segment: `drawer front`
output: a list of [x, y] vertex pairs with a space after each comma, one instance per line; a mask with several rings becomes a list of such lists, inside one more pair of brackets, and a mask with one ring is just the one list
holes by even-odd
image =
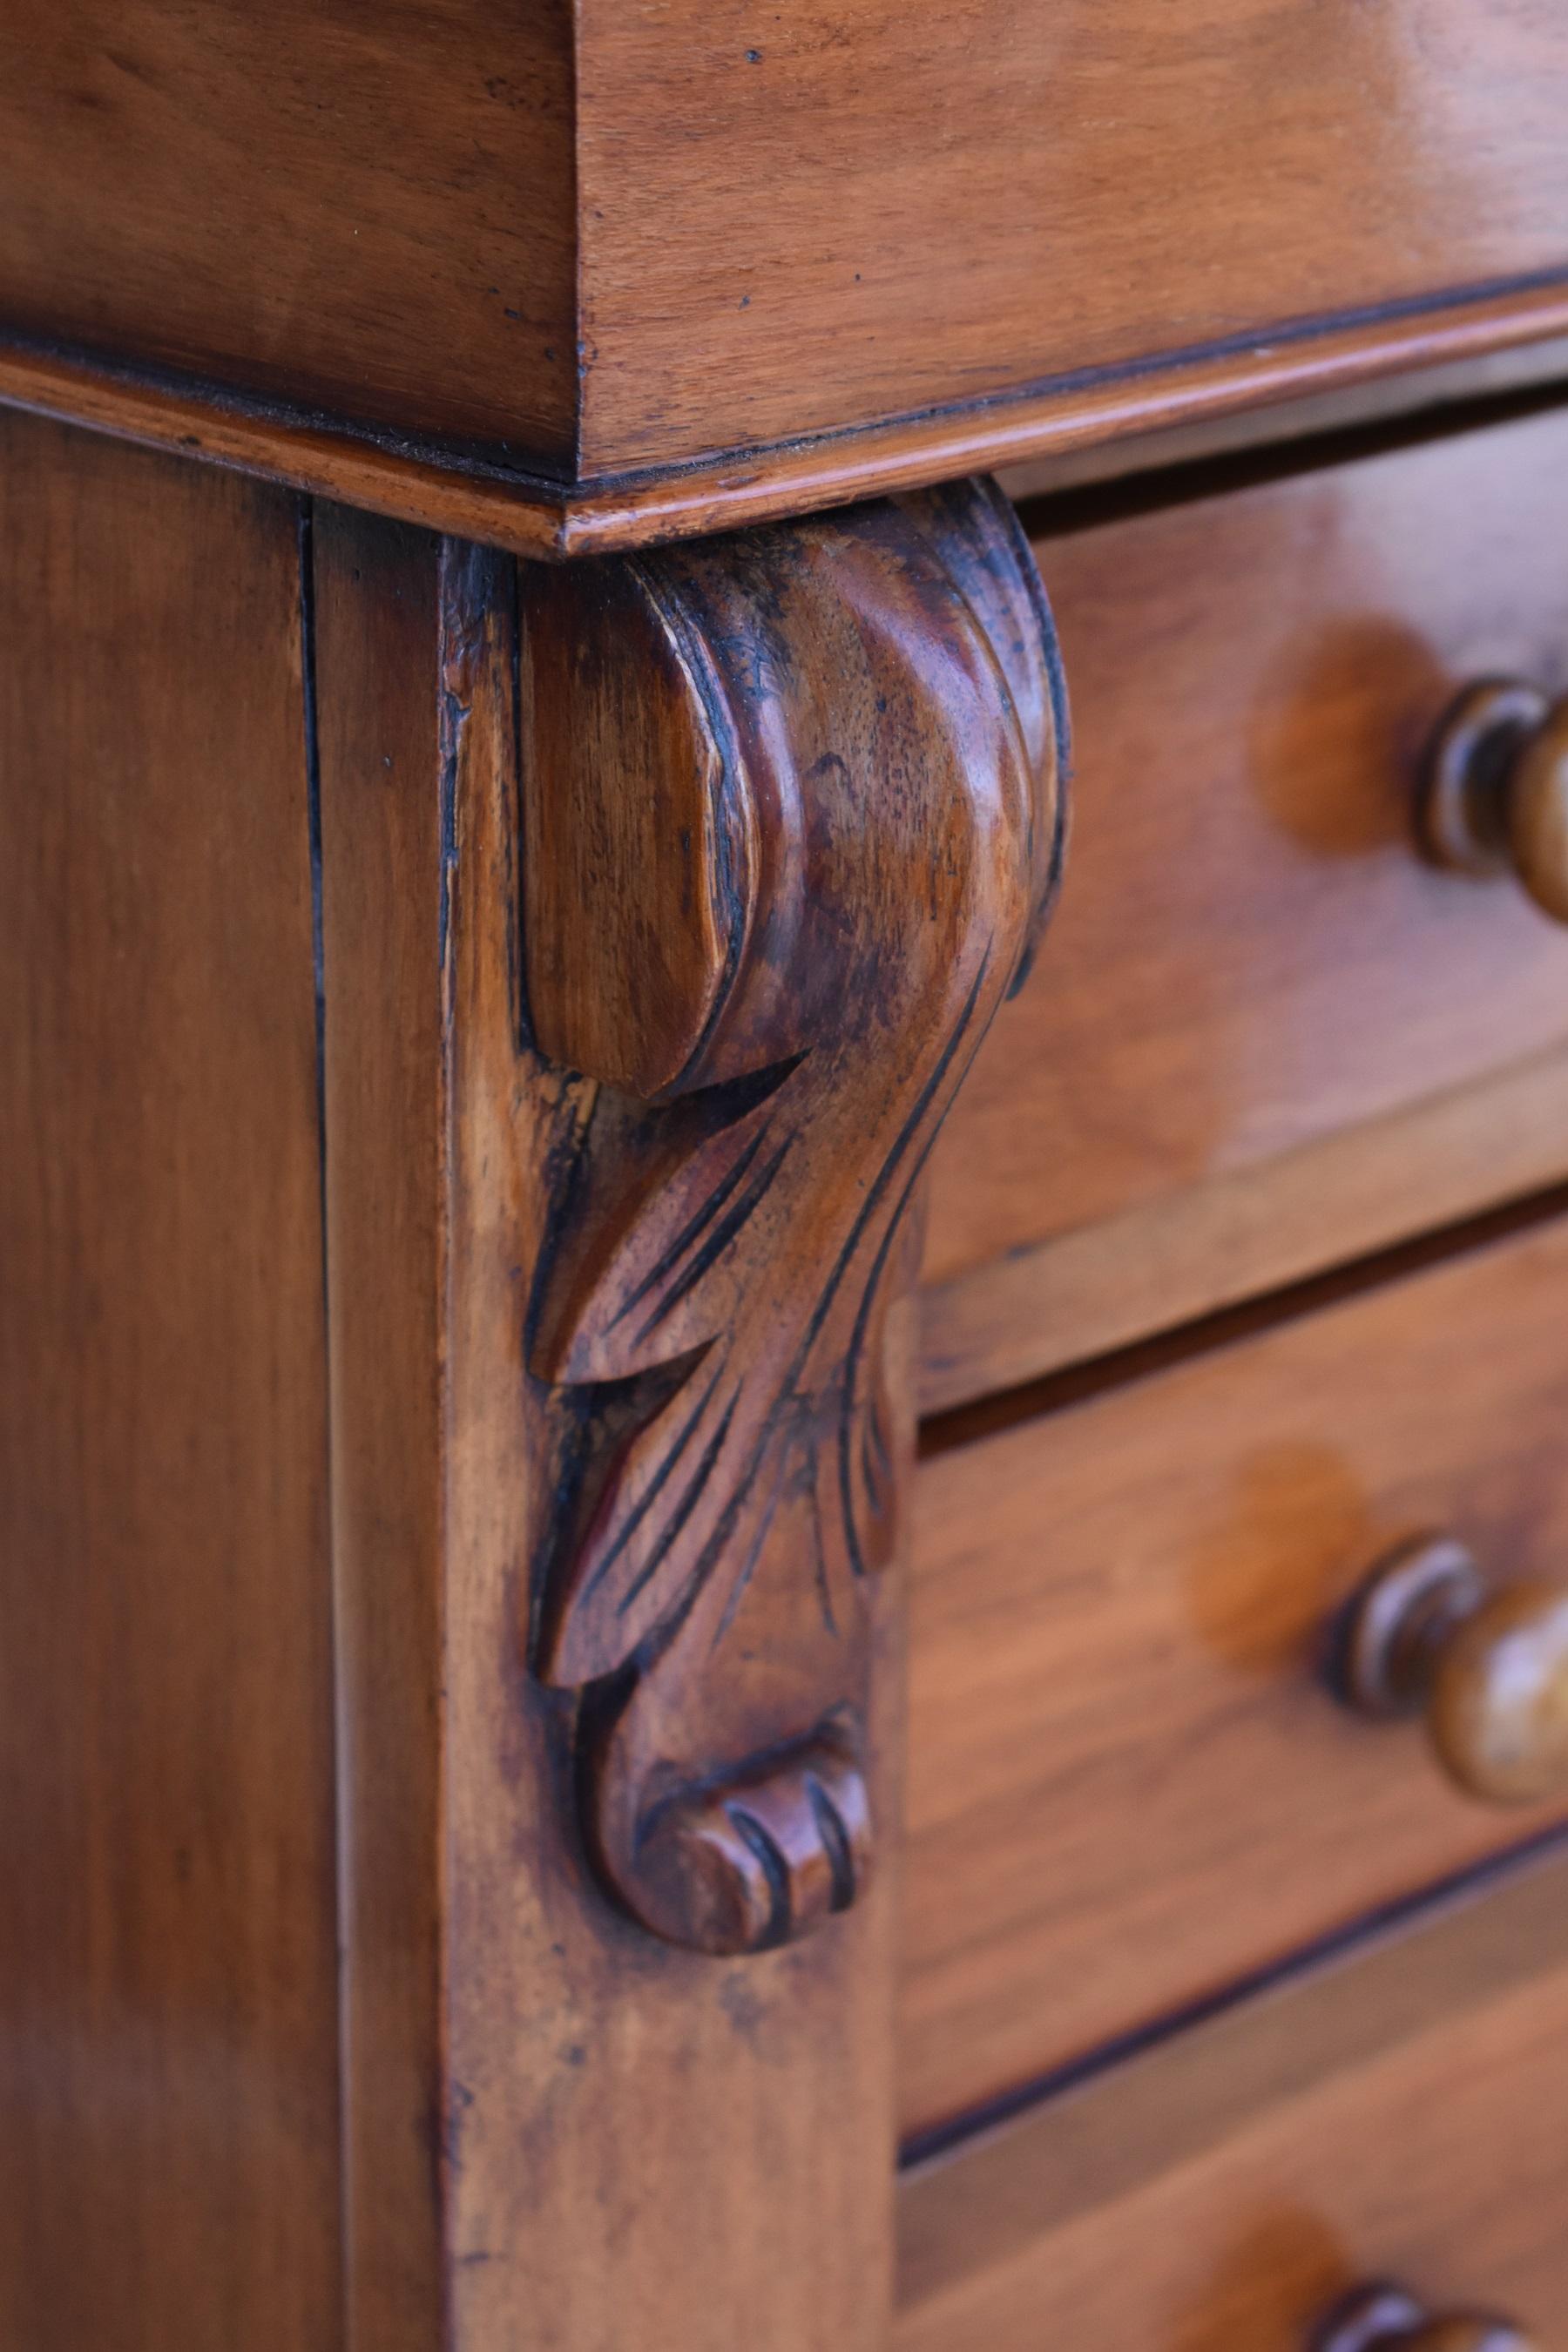
[[1415, 1724], [1367, 1723], [1335, 1705], [1321, 1677], [1328, 1629], [1349, 1594], [1388, 1551], [1428, 1529], [1453, 1533], [1499, 1576], [1560, 1573], [1568, 1556], [1568, 1223], [1556, 1222], [925, 1462], [914, 1498], [910, 1818], [900, 2066], [905, 2127], [917, 2132], [1172, 2013], [1540, 1829], [1552, 1809], [1499, 1809], [1458, 1793]]
[[1077, 812], [1064, 899], [1027, 987], [999, 1016], [937, 1151], [926, 1271], [925, 1396], [936, 1408], [1083, 1356], [1550, 1181], [1568, 1167], [1568, 929], [1538, 911], [1511, 879], [1480, 882], [1426, 865], [1413, 847], [1412, 810], [1425, 744], [1459, 685], [1480, 675], [1516, 671], [1556, 691], [1568, 684], [1568, 409], [1522, 418], [1038, 536], [1036, 550], [1058, 613], [1074, 712]]
[[1050, 2103], [976, 2148], [913, 2175], [901, 2194], [901, 2352], [1031, 2352], [1059, 2343], [1088, 2352], [1304, 2352], [1319, 2318], [1365, 2281], [1397, 2280], [1437, 2315], [1479, 2306], [1513, 2317], [1536, 2352], [1568, 2352], [1568, 1864], [1558, 1859], [1350, 1963], [1253, 2003], [1135, 2061], [1097, 2085]]

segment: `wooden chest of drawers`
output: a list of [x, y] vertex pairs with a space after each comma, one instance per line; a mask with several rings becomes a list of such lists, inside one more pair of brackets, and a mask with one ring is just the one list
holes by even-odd
[[957, 0], [394, 6], [17, 1], [0, 26], [0, 958], [8, 1017], [0, 1085], [0, 2343], [12, 2352], [1417, 2352], [1568, 2347], [1568, 26], [1542, 1]]

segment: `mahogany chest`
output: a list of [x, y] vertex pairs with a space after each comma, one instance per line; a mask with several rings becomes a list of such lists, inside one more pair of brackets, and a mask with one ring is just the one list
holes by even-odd
[[11, 0], [0, 26], [0, 2342], [11, 2352], [1482, 2352], [1568, 2351], [1568, 21], [1546, 0]]

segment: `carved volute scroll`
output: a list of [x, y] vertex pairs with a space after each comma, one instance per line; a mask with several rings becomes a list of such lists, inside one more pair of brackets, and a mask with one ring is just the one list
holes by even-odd
[[547, 1683], [583, 1691], [581, 1778], [588, 1845], [623, 1902], [660, 1937], [716, 1954], [767, 1948], [851, 1904], [871, 1864], [865, 1702], [873, 1629], [867, 1586], [894, 1544], [900, 1447], [883, 1384], [883, 1320], [910, 1268], [910, 1205], [931, 1143], [995, 1008], [1021, 973], [1061, 860], [1063, 705], [1050, 619], [1026, 541], [995, 488], [980, 481], [725, 539], [538, 574], [523, 590], [524, 938], [529, 1012], [541, 1053], [596, 1082], [530, 1313], [530, 1368], [566, 1394], [581, 1428], [581, 1485], [544, 1569], [533, 1664]]

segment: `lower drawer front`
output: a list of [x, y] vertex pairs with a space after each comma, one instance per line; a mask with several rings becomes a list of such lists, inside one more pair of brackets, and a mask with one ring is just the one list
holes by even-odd
[[1183, 2009], [1539, 1831], [1568, 1806], [1500, 1810], [1451, 1787], [1415, 1725], [1365, 1723], [1333, 1704], [1321, 1675], [1328, 1632], [1347, 1596], [1384, 1554], [1430, 1529], [1459, 1537], [1498, 1577], [1561, 1577], [1568, 1550], [1568, 1221], [1557, 1219], [927, 1461], [915, 1495], [910, 1784], [900, 2062], [905, 2129], [917, 2133]]
[[900, 2313], [896, 2352], [1031, 2352], [1059, 2344], [1079, 2352], [1306, 2352], [1316, 2320], [1363, 2281], [1396, 2280], [1436, 2313], [1480, 2306], [1512, 2316], [1539, 2352], [1568, 2352], [1568, 1860], [1557, 1858], [1367, 1954], [1184, 2035], [907, 2180], [900, 2200]]

